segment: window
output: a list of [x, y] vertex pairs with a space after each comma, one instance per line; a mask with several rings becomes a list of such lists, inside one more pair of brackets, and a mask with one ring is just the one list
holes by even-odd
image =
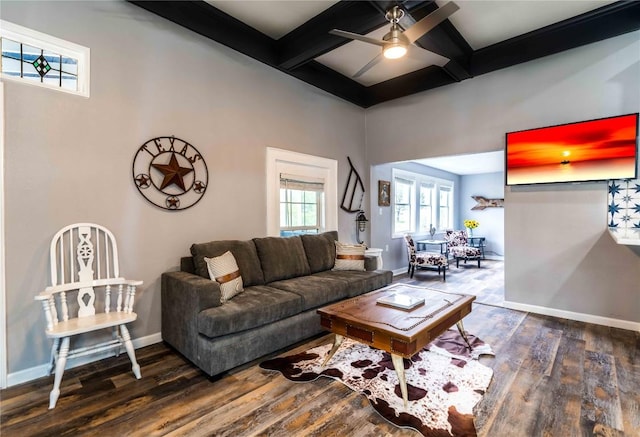
[[284, 236], [297, 235], [305, 233], [318, 233], [324, 230], [323, 220], [324, 216], [324, 180], [312, 179], [299, 175], [294, 175], [280, 174], [280, 235]]
[[399, 237], [406, 233], [428, 234], [430, 227], [434, 226], [437, 230], [453, 229], [453, 218], [454, 208], [453, 201], [454, 185], [453, 181], [435, 178], [425, 175], [394, 169], [393, 174], [393, 185], [394, 199], [393, 210], [394, 214], [393, 227], [393, 237]]
[[89, 49], [15, 24], [0, 20], [0, 37], [1, 57], [0, 70], [3, 78], [89, 97]]
[[434, 183], [420, 183], [419, 208], [419, 222], [420, 226], [419, 231], [425, 233], [429, 231], [432, 225], [434, 225], [433, 221], [434, 213], [433, 209], [434, 197]]
[[415, 203], [414, 196], [415, 198], [414, 182], [410, 180], [399, 178], [394, 178], [394, 234], [399, 234], [413, 231], [413, 223], [412, 219], [413, 215], [413, 206]]
[[338, 216], [337, 161], [305, 154], [267, 147], [266, 153], [267, 173], [266, 189], [267, 195], [267, 235], [271, 236], [294, 235], [304, 233], [316, 233], [338, 229]]
[[438, 222], [439, 224], [439, 229], [449, 229], [453, 227], [453, 216], [452, 211], [453, 211], [452, 186], [439, 186], [439, 218]]

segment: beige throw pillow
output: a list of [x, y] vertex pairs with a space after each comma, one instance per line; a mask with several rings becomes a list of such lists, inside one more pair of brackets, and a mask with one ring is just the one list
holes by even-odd
[[244, 290], [242, 278], [235, 258], [231, 252], [227, 251], [222, 256], [210, 258], [204, 257], [208, 270], [210, 278], [220, 284], [221, 294], [221, 303], [224, 303], [236, 295]]
[[346, 244], [335, 240], [336, 252], [336, 258], [333, 270], [348, 270], [365, 271], [365, 254], [366, 246], [358, 244]]

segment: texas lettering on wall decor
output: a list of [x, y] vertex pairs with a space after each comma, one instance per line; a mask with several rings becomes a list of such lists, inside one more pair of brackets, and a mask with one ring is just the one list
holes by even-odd
[[180, 210], [188, 208], [196, 204], [203, 196], [208, 184], [208, 172], [206, 164], [200, 153], [192, 144], [173, 136], [164, 136], [151, 139], [138, 148], [133, 164], [133, 180], [139, 192], [151, 203], [161, 208], [169, 210]]

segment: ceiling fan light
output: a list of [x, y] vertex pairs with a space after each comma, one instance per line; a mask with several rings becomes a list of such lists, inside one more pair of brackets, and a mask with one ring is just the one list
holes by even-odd
[[396, 45], [390, 45], [384, 48], [383, 53], [384, 57], [388, 59], [397, 59], [403, 57], [407, 52], [407, 48], [402, 45], [398, 44]]

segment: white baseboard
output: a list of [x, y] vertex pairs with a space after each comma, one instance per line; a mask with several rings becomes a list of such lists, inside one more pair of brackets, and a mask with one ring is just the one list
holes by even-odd
[[[49, 365], [48, 363], [15, 372], [7, 374], [7, 387], [9, 387], [30, 381], [41, 377], [48, 376], [47, 372]], [[115, 350], [111, 350], [91, 355], [87, 355], [68, 360], [65, 368], [68, 369], [76, 367], [110, 357], [115, 356]], [[137, 349], [157, 343], [162, 341], [161, 333], [160, 332], [132, 340], [135, 349]], [[123, 351], [122, 353], [127, 353]]]
[[636, 322], [611, 318], [600, 316], [552, 308], [509, 301], [504, 300], [504, 307], [510, 309], [538, 314], [561, 318], [600, 325], [640, 332], [640, 322]]

